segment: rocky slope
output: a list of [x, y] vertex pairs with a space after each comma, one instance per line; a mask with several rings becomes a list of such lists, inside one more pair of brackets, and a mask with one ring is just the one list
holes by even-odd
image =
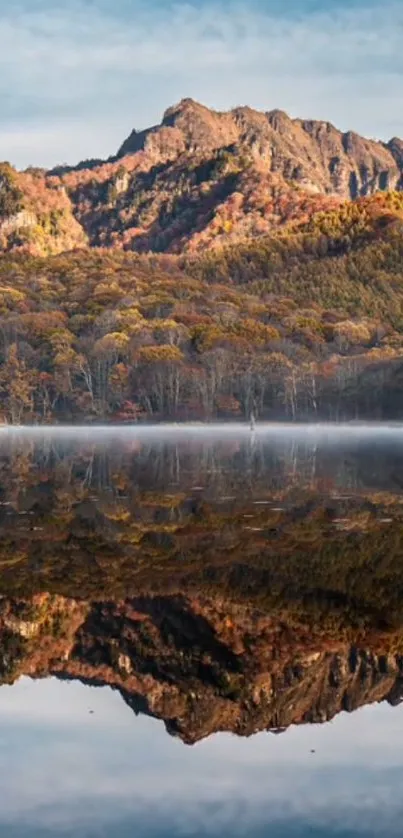
[[343, 202], [369, 196], [380, 190], [401, 190], [403, 186], [403, 141], [395, 137], [388, 143], [367, 140], [352, 132], [343, 133], [327, 122], [293, 119], [281, 111], [259, 112], [247, 107], [239, 107], [227, 113], [218, 113], [190, 99], [186, 99], [165, 112], [161, 124], [140, 132], [134, 130], [124, 142], [116, 155], [105, 162], [93, 160], [71, 168], [61, 168], [48, 172], [13, 173], [21, 194], [17, 212], [4, 205], [0, 182], [0, 237], [3, 250], [23, 246], [35, 252], [56, 252], [86, 245], [163, 252], [191, 251], [257, 237], [287, 225], [305, 223], [318, 211], [331, 209]]
[[161, 124], [143, 132], [134, 131], [122, 145], [115, 160], [109, 164], [91, 169], [90, 176], [82, 171], [67, 173], [61, 177], [70, 193], [79, 219], [94, 244], [118, 244], [140, 250], [178, 251], [219, 245], [261, 235], [284, 225], [304, 222], [319, 210], [330, 209], [340, 202], [374, 194], [378, 190], [402, 188], [403, 144], [396, 138], [388, 145], [366, 140], [351, 132], [344, 134], [328, 123], [291, 119], [281, 111], [263, 113], [244, 107], [225, 113], [217, 113], [188, 98], [165, 112]]
[[365, 139], [351, 131], [343, 133], [327, 122], [310, 120], [292, 119], [283, 111], [275, 110], [265, 113], [246, 107], [237, 108], [227, 113], [215, 112], [190, 99], [186, 99], [165, 112], [161, 125], [139, 133], [134, 130], [118, 151], [119, 158], [142, 151], [150, 155], [156, 163], [174, 160], [182, 154], [195, 154], [212, 155], [219, 149], [241, 146], [249, 151], [252, 160], [262, 162], [267, 170], [280, 175], [287, 181], [294, 181], [308, 191], [325, 194], [336, 194], [345, 199], [353, 199], [361, 195], [373, 194], [376, 190], [402, 188], [403, 142], [396, 137], [387, 144]]
[[396, 653], [397, 639], [379, 635], [360, 639], [363, 645], [354, 645], [347, 636], [338, 642], [320, 634], [313, 634], [304, 626], [275, 620], [260, 612], [220, 599], [190, 599], [180, 596], [138, 598], [119, 602], [81, 602], [44, 594], [25, 601], [2, 599], [0, 603], [0, 679], [8, 684], [20, 676], [73, 678], [97, 685], [109, 685], [118, 690], [136, 713], [142, 712], [164, 720], [168, 731], [189, 745], [218, 731], [230, 731], [240, 735], [249, 735], [260, 730], [280, 731], [293, 724], [326, 722], [343, 710], [352, 711], [365, 704], [387, 700], [391, 704], [399, 703], [403, 696], [403, 658]]
[[0, 164], [0, 251], [15, 250], [23, 248], [38, 255], [46, 256], [77, 248], [86, 247], [87, 237], [79, 221], [75, 218], [73, 205], [63, 185], [49, 182], [41, 170], [30, 170], [23, 173], [16, 172], [9, 164]]

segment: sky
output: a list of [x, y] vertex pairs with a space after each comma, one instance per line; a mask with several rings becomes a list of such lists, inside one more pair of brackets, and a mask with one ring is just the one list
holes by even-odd
[[403, 68], [403, 2], [395, 0], [186, 0], [0, 0], [0, 157], [20, 167], [31, 165], [50, 166], [114, 154], [132, 128], [141, 129], [159, 122], [165, 109], [187, 95], [219, 110], [245, 104], [264, 110], [278, 107], [295, 116], [330, 120], [343, 130], [352, 129], [372, 138], [386, 139], [403, 134], [402, 82]]
[[190, 748], [167, 734], [162, 722], [142, 716], [136, 717], [117, 692], [52, 679], [36, 682], [23, 678], [15, 686], [0, 688], [0, 834], [12, 838], [130, 838], [137, 834], [147, 838], [221, 838], [224, 834], [237, 838], [334, 838], [400, 838], [403, 809], [401, 792], [403, 773], [403, 707], [393, 708], [386, 704], [365, 707], [354, 714], [340, 714], [331, 724], [291, 728], [280, 737], [264, 733], [247, 739], [219, 733]]

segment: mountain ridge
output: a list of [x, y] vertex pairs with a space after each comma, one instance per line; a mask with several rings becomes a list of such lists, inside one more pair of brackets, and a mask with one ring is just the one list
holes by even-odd
[[[166, 110], [160, 123], [140, 131], [133, 130], [114, 155], [104, 161], [93, 159], [81, 162], [76, 166], [18, 172], [7, 164], [0, 173], [0, 244], [2, 250], [24, 249], [42, 256], [82, 247], [104, 247], [145, 252], [170, 253], [195, 252], [261, 237], [308, 221], [317, 213], [335, 209], [349, 202], [403, 189], [403, 141], [396, 136], [387, 142], [365, 139], [353, 131], [341, 132], [328, 121], [293, 119], [279, 109], [265, 112], [242, 106], [226, 112], [215, 111], [187, 97]], [[21, 197], [16, 205], [4, 198], [16, 189]]]
[[[401, 168], [403, 161], [403, 141], [396, 137], [387, 142], [366, 139], [353, 131], [340, 132], [330, 121], [292, 118], [284, 111], [277, 109], [264, 112], [243, 105], [224, 112], [211, 109], [188, 97], [166, 110], [160, 124], [139, 132], [133, 131], [118, 150], [117, 159], [148, 148], [156, 149], [155, 136], [159, 139], [166, 137], [166, 127], [182, 133], [183, 150], [194, 151], [201, 147], [204, 151], [207, 144], [211, 150], [229, 146], [234, 143], [246, 143], [251, 145], [256, 156], [267, 157], [271, 149], [273, 164], [272, 171], [278, 171], [281, 164], [278, 145], [270, 149], [264, 145], [259, 148], [259, 141], [264, 144], [282, 137], [284, 144], [290, 152], [308, 152], [315, 143], [326, 152], [337, 152], [329, 161], [329, 174], [334, 193], [353, 198], [371, 193], [376, 184], [376, 176], [379, 176], [379, 189], [402, 187], [402, 172], [400, 171], [395, 181], [389, 181], [387, 172]], [[360, 180], [358, 176], [356, 187], [349, 183], [349, 196], [346, 192], [346, 185], [339, 181], [336, 157], [357, 158], [357, 163], [363, 166], [372, 154], [375, 164], [372, 182], [361, 175], [361, 188], [357, 190]], [[296, 179], [300, 179], [301, 174], [296, 172]]]

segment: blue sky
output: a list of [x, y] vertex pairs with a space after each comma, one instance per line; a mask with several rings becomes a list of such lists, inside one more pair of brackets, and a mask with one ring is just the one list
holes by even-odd
[[352, 128], [368, 136], [384, 139], [403, 134], [402, 81], [403, 71], [403, 3], [399, 0], [252, 0], [189, 0], [71, 0], [64, 4], [56, 0], [0, 0], [0, 159], [7, 159], [19, 166], [74, 162], [90, 156], [107, 156], [115, 151], [133, 127], [140, 129], [158, 121], [166, 107], [187, 95], [222, 110], [244, 103], [263, 109], [279, 107], [296, 116], [328, 119], [344, 130]]

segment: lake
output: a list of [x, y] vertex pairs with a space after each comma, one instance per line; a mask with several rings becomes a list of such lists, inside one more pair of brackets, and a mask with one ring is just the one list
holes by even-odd
[[258, 425], [253, 433], [247, 426], [135, 426], [128, 428], [0, 428], [0, 834], [12, 838], [126, 838], [135, 834], [147, 838], [273, 836], [277, 838], [401, 835], [403, 763], [403, 428], [352, 424], [344, 426]]

